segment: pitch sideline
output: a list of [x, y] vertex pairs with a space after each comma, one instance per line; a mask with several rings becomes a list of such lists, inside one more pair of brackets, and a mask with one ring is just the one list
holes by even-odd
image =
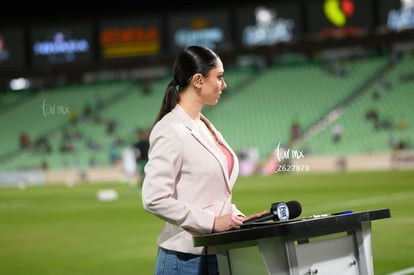
[[414, 274], [414, 267], [410, 267], [410, 268], [405, 269], [391, 273], [387, 274], [388, 275], [405, 275]]

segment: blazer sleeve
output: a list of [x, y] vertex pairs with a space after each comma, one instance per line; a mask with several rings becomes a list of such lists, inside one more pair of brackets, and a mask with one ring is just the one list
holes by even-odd
[[150, 137], [149, 159], [145, 167], [145, 175], [142, 187], [142, 201], [144, 209], [165, 221], [192, 232], [201, 233], [209, 233], [213, 230], [215, 216], [213, 212], [206, 209], [198, 208], [176, 199], [176, 183], [180, 175], [182, 163], [182, 144], [180, 134], [171, 124], [163, 123], [158, 123], [152, 130]]

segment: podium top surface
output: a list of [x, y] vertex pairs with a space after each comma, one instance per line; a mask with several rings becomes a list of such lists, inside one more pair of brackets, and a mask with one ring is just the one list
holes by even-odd
[[308, 238], [353, 230], [357, 228], [362, 223], [380, 219], [390, 218], [391, 214], [389, 209], [380, 209], [361, 212], [357, 212], [339, 215], [329, 215], [325, 217], [316, 217], [318, 218], [307, 217], [299, 218], [283, 222], [265, 222], [243, 226], [241, 229], [217, 233], [213, 233], [202, 235], [197, 235], [193, 237], [194, 246], [208, 246], [243, 241], [247, 241], [264, 238], [275, 237], [288, 237], [294, 239]]

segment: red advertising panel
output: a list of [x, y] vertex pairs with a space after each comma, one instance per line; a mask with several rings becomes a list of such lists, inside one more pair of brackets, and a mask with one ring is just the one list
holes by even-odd
[[374, 26], [374, 14], [375, 12], [372, 0], [307, 0], [305, 3], [306, 7], [307, 25], [307, 32], [320, 35], [324, 37], [349, 36], [357, 36], [362, 35], [373, 30]]
[[96, 51], [92, 25], [86, 24], [66, 24], [61, 26], [56, 25], [32, 27], [30, 34], [30, 45], [31, 61], [32, 67], [36, 69], [55, 68], [71, 68], [81, 66], [94, 64]]
[[24, 34], [23, 30], [13, 29], [0, 29], [0, 71], [21, 70], [25, 69], [25, 52], [24, 45], [26, 44], [24, 40]]
[[106, 20], [101, 22], [99, 32], [99, 40], [100, 56], [103, 61], [110, 61], [132, 59], [147, 56], [155, 56], [161, 54], [161, 47], [162, 43], [161, 38], [161, 18], [153, 17], [144, 18], [139, 16], [139, 19], [132, 19]]
[[273, 45], [285, 42], [291, 42], [299, 38], [302, 34], [302, 27], [300, 9], [298, 2], [285, 2], [281, 3], [274, 3], [263, 5], [245, 5], [236, 10], [237, 32], [237, 41], [242, 45], [246, 47], [264, 45]]
[[177, 52], [178, 50], [190, 45], [203, 45], [217, 51], [228, 49], [233, 46], [230, 27], [230, 15], [226, 10], [218, 9], [219, 10], [199, 11], [176, 13], [171, 14], [168, 18], [168, 41], [168, 45], [171, 52]]

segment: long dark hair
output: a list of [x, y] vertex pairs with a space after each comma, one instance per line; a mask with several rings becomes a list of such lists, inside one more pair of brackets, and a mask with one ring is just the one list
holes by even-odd
[[204, 76], [208, 76], [210, 70], [216, 67], [218, 57], [216, 53], [210, 49], [202, 46], [193, 45], [185, 48], [176, 57], [173, 68], [173, 80], [168, 85], [165, 92], [159, 112], [156, 118], [155, 123], [159, 121], [162, 117], [173, 109], [179, 101], [179, 94], [183, 89], [189, 85], [194, 74], [199, 73]]

